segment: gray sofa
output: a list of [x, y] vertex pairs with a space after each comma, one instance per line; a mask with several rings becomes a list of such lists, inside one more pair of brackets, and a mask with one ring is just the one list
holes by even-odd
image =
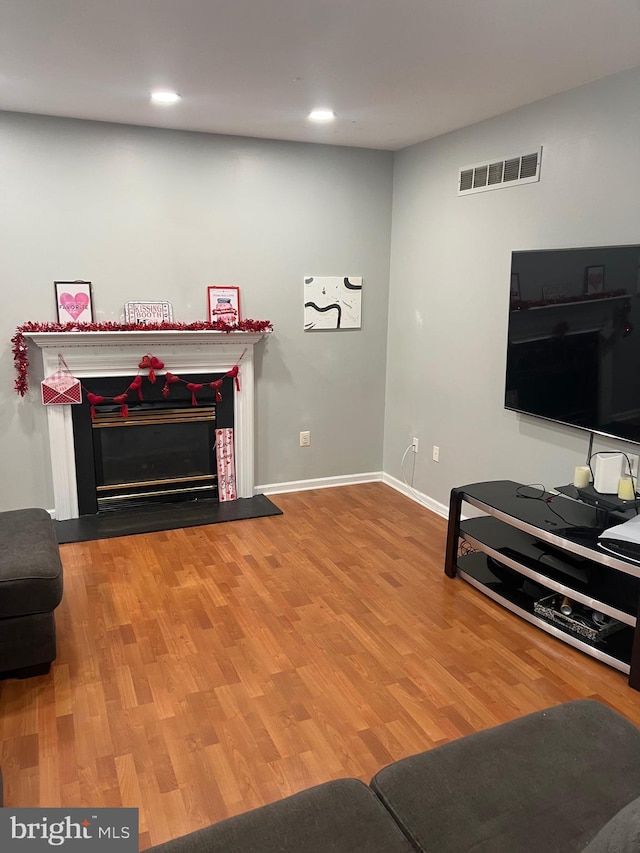
[[63, 583], [62, 566], [52, 520], [44, 509], [30, 508], [0, 512], [0, 678], [16, 677], [22, 678], [45, 674], [56, 656], [56, 631], [54, 611], [62, 599]]
[[354, 779], [332, 781], [153, 848], [151, 853], [410, 853], [415, 850], [427, 853], [607, 853], [630, 853], [640, 851], [640, 730], [616, 712], [595, 701], [579, 700], [549, 709], [399, 761], [381, 770], [368, 786]]

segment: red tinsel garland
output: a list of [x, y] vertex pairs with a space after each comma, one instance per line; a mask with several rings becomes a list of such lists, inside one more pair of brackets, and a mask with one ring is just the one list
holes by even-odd
[[[28, 369], [29, 365], [25, 335], [32, 332], [75, 332], [120, 331], [144, 332], [151, 331], [218, 331], [228, 333], [237, 331], [250, 332], [269, 332], [273, 330], [273, 324], [269, 321], [246, 319], [233, 324], [218, 320], [214, 323], [199, 321], [191, 323], [171, 323], [145, 324], [143, 328], [138, 324], [122, 324], [113, 322], [97, 323], [78, 323], [28, 322], [18, 326], [11, 340], [14, 363], [18, 374], [14, 384], [15, 391], [22, 397], [28, 392]], [[157, 369], [157, 364], [148, 366]]]

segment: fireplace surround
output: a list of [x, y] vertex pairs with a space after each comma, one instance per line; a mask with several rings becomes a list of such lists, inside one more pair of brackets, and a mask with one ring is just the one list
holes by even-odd
[[[252, 497], [254, 493], [254, 410], [255, 383], [254, 370], [254, 347], [266, 334], [262, 332], [232, 332], [172, 330], [152, 331], [36, 332], [25, 333], [25, 337], [41, 351], [40, 365], [33, 357], [33, 378], [39, 380], [59, 369], [59, 356], [63, 357], [71, 373], [91, 385], [90, 378], [98, 377], [135, 376], [141, 356], [151, 353], [163, 361], [166, 369], [175, 374], [197, 374], [201, 376], [226, 373], [239, 363], [240, 392], [234, 394], [233, 411], [235, 448], [236, 484], [238, 497]], [[74, 434], [71, 406], [47, 406], [47, 422], [53, 486], [55, 519], [62, 520], [79, 517]]]

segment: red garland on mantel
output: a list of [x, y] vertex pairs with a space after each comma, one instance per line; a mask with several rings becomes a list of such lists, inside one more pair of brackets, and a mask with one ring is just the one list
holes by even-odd
[[[18, 326], [11, 340], [15, 367], [18, 374], [13, 387], [19, 395], [24, 397], [28, 390], [28, 369], [29, 365], [25, 335], [34, 332], [65, 332], [126, 331], [136, 332], [159, 331], [216, 331], [231, 333], [236, 331], [249, 332], [269, 332], [273, 330], [273, 324], [269, 321], [246, 319], [233, 324], [218, 320], [214, 323], [199, 321], [191, 323], [173, 323], [145, 324], [144, 329], [138, 324], [121, 324], [113, 322], [97, 323], [78, 323], [28, 322]], [[157, 366], [149, 364], [150, 372], [148, 380], [152, 381], [151, 372], [155, 373]]]

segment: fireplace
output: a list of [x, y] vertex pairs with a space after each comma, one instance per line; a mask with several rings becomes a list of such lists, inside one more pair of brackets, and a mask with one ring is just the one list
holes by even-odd
[[[234, 426], [236, 485], [238, 498], [253, 497], [254, 490], [254, 347], [265, 335], [260, 332], [168, 331], [63, 332], [39, 332], [26, 335], [41, 350], [41, 366], [32, 358], [32, 388], [37, 388], [37, 381], [58, 369], [60, 354], [74, 375], [84, 380], [94, 393], [99, 379], [112, 378], [122, 392], [122, 377], [132, 378], [137, 371], [137, 365], [144, 353], [152, 353], [162, 360], [168, 370], [183, 377], [192, 375], [195, 381], [210, 380], [229, 371], [239, 362], [240, 392], [231, 393], [231, 380], [225, 380], [222, 403], [216, 405], [215, 428]], [[86, 512], [83, 494], [84, 475], [78, 478], [77, 465], [83, 442], [89, 443], [93, 454], [93, 431], [89, 425], [88, 435], [75, 434], [73, 411], [84, 406], [47, 406], [47, 420], [55, 510], [57, 520], [76, 518]], [[180, 398], [172, 385], [170, 403]], [[97, 490], [94, 484], [92, 501], [97, 502]], [[228, 406], [227, 414], [221, 414], [221, 406]], [[207, 404], [204, 395], [198, 404]]]
[[[153, 504], [198, 499], [217, 499], [217, 472], [215, 446], [215, 428], [233, 428], [234, 381], [221, 375], [212, 375], [211, 380], [222, 379], [222, 401], [215, 402], [215, 392], [208, 387], [200, 392], [197, 406], [192, 405], [191, 394], [184, 384], [173, 384], [169, 399], [162, 396], [162, 377], [156, 383], [142, 382], [143, 400], [129, 400], [127, 417], [123, 417], [120, 406], [112, 402], [95, 405], [92, 418], [88, 402], [71, 407], [79, 514], [86, 515]], [[109, 400], [132, 380], [129, 376], [90, 379], [91, 391]], [[182, 376], [185, 381], [196, 382], [199, 377], [194, 374]]]

